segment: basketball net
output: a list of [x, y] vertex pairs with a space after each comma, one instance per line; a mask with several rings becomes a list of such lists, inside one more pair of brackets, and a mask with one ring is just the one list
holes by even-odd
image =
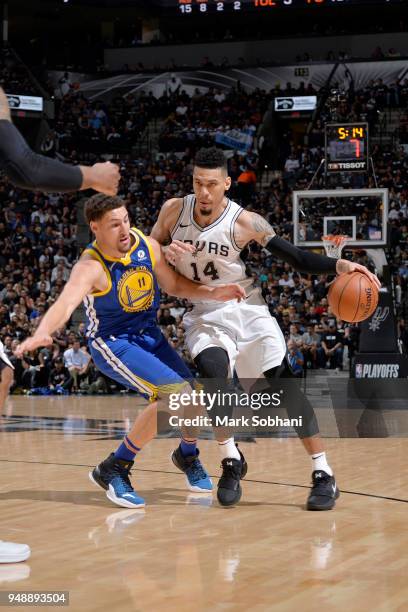
[[322, 237], [323, 245], [327, 256], [333, 258], [340, 259], [341, 257], [342, 250], [347, 242], [349, 241], [349, 237], [344, 235], [328, 235]]

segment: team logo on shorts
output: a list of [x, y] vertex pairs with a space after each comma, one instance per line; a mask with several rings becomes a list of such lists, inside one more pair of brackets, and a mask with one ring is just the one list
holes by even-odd
[[118, 295], [119, 301], [123, 309], [127, 312], [137, 312], [147, 310], [152, 305], [154, 298], [154, 283], [153, 276], [150, 270], [146, 266], [141, 266], [137, 268], [132, 268], [123, 274], [118, 284]]

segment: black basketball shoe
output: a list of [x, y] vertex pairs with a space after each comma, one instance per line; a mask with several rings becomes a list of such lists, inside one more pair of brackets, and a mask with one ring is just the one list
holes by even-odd
[[181, 452], [180, 446], [172, 452], [171, 459], [176, 467], [185, 473], [188, 487], [190, 491], [202, 493], [209, 493], [212, 491], [213, 487], [211, 479], [199, 459], [199, 449], [196, 449], [196, 455], [184, 457]]
[[307, 510], [331, 510], [335, 505], [335, 501], [341, 495], [336, 483], [334, 476], [328, 475], [325, 471], [319, 470], [315, 470], [312, 474], [312, 486], [306, 505]]
[[129, 477], [131, 468], [135, 462], [117, 459], [113, 453], [96, 467], [89, 474], [90, 480], [105, 490], [109, 500], [119, 506], [129, 508], [139, 508], [145, 505], [144, 499], [137, 495], [132, 486]]
[[242, 489], [239, 481], [247, 475], [247, 463], [241, 451], [238, 449], [240, 456], [240, 460], [232, 458], [226, 458], [222, 460], [221, 465], [223, 472], [218, 484], [217, 496], [219, 503], [223, 506], [231, 506], [236, 504], [240, 501], [242, 494]]

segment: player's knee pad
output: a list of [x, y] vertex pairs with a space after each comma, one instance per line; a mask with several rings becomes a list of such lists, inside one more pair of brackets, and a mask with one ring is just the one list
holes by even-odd
[[158, 385], [156, 394], [151, 398], [151, 402], [157, 402], [157, 431], [160, 433], [166, 433], [174, 431], [174, 428], [179, 426], [171, 420], [173, 416], [183, 420], [179, 427], [184, 438], [191, 439], [198, 437], [201, 429], [195, 425], [185, 425], [184, 422], [192, 422], [195, 418], [205, 414], [205, 407], [195, 401], [192, 396], [193, 390], [192, 385], [187, 381], [181, 381], [177, 383]]
[[[212, 395], [215, 400], [212, 407], [213, 413], [220, 414], [224, 416], [231, 417], [233, 408], [230, 404], [225, 405], [221, 399], [224, 393], [229, 393], [235, 391], [233, 384], [230, 378], [230, 366], [229, 357], [227, 351], [220, 347], [209, 347], [201, 352], [194, 360], [199, 372], [199, 382], [206, 394]], [[233, 434], [232, 430], [225, 434], [225, 428], [221, 428], [222, 432], [220, 434], [220, 428], [215, 429], [217, 439], [225, 439]]]
[[209, 347], [198, 354], [194, 361], [198, 369], [200, 378], [206, 379], [207, 378], [212, 378], [227, 379], [229, 374], [229, 359], [227, 351], [220, 347]]
[[280, 365], [263, 372], [270, 386], [276, 390], [277, 386], [277, 382], [279, 379], [279, 390], [283, 391], [281, 405], [285, 408], [290, 419], [298, 419], [302, 416], [302, 424], [294, 428], [300, 438], [304, 438], [311, 437], [319, 433], [319, 428], [314, 410], [310, 402], [300, 388], [300, 383], [299, 379], [295, 377], [291, 369], [286, 357]]
[[155, 392], [149, 401], [160, 401], [164, 403], [169, 402], [170, 398], [183, 396], [190, 395], [192, 391], [192, 385], [187, 381], [179, 381], [181, 382], [160, 385], [157, 387]]

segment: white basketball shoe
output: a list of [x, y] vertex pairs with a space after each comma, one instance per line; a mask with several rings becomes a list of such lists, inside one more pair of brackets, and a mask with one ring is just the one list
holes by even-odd
[[31, 553], [29, 545], [10, 542], [2, 541], [0, 539], [0, 563], [13, 563], [25, 561], [30, 557]]

